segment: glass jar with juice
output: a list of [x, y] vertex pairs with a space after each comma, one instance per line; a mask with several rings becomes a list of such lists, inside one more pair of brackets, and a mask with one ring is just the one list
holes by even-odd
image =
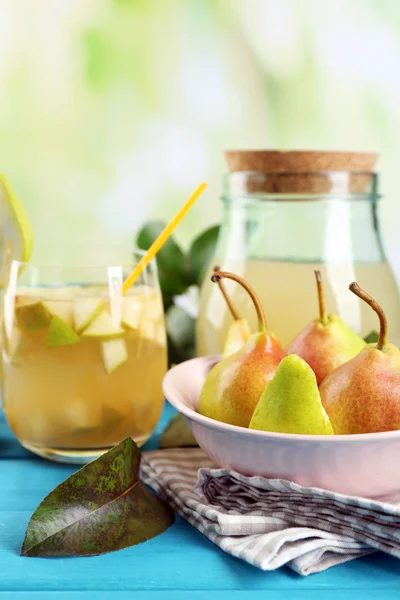
[[[269, 326], [285, 347], [317, 313], [317, 298], [313, 269], [320, 269], [323, 278], [328, 312], [339, 314], [355, 332], [364, 337], [377, 328], [376, 317], [366, 304], [349, 292], [348, 286], [354, 279], [383, 305], [389, 322], [391, 341], [400, 344], [400, 302], [397, 286], [383, 249], [378, 216], [378, 176], [373, 171], [376, 155], [363, 153], [287, 152], [260, 151], [256, 152], [227, 152], [227, 158], [231, 172], [225, 177], [223, 194], [224, 216], [214, 259], [210, 267], [210, 274], [214, 264], [243, 276], [255, 289], [265, 309]], [[218, 288], [206, 277], [201, 291], [199, 320], [197, 326], [197, 354], [203, 355], [221, 352], [232, 318]], [[239, 315], [247, 318], [253, 330], [257, 327], [255, 311], [247, 294], [232, 281], [226, 281], [226, 288]]]

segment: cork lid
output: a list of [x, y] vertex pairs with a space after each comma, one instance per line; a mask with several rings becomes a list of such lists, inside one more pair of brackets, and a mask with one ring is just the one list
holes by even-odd
[[[374, 169], [379, 155], [376, 153], [358, 152], [316, 151], [243, 150], [226, 150], [225, 156], [230, 174], [249, 172], [247, 192], [252, 193], [260, 192], [269, 193], [307, 193], [311, 194], [328, 193], [334, 191], [338, 193], [360, 193], [367, 192], [371, 187]], [[260, 174], [260, 176], [252, 176], [250, 174]]]

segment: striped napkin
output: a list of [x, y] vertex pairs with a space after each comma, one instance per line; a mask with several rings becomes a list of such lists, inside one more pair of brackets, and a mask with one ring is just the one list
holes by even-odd
[[346, 496], [316, 488], [307, 488], [286, 480], [257, 477], [247, 477], [226, 469], [217, 469], [203, 451], [197, 448], [182, 448], [147, 452], [142, 455], [141, 479], [160, 494], [176, 512], [227, 553], [242, 559], [263, 570], [273, 570], [285, 565], [302, 575], [320, 572], [330, 567], [379, 550], [400, 558], [400, 497], [374, 501], [363, 498]]

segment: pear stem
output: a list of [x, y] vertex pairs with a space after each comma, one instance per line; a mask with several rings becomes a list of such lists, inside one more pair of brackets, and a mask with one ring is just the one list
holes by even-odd
[[379, 350], [384, 351], [387, 345], [388, 341], [387, 323], [387, 319], [385, 314], [381, 306], [366, 292], [355, 282], [352, 282], [349, 286], [350, 290], [361, 299], [367, 303], [377, 314], [379, 319], [380, 325], [380, 331], [378, 341], [376, 347]]
[[328, 322], [326, 311], [325, 304], [324, 290], [322, 280], [321, 273], [318, 269], [314, 271], [316, 277], [318, 297], [319, 309], [320, 319], [321, 323], [325, 326], [329, 323]]
[[215, 283], [219, 283], [221, 279], [225, 278], [233, 280], [240, 284], [249, 294], [253, 302], [256, 309], [259, 323], [259, 327], [260, 331], [267, 331], [267, 326], [265, 314], [261, 304], [255, 292], [251, 286], [241, 277], [237, 275], [230, 272], [217, 271], [211, 276], [211, 280]]
[[[240, 317], [236, 311], [226, 291], [226, 289], [221, 279], [218, 279], [217, 283], [218, 283], [219, 288], [225, 300], [229, 310], [234, 320], [236, 321], [240, 319]], [[215, 274], [216, 273], [220, 271], [220, 267], [215, 265], [213, 270]]]

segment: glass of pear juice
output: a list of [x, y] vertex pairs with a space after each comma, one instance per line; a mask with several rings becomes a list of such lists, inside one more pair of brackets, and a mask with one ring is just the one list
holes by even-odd
[[10, 427], [22, 445], [40, 456], [60, 462], [84, 463], [97, 457], [127, 437], [132, 437], [139, 447], [150, 437], [159, 419], [164, 403], [161, 385], [167, 366], [166, 337], [162, 301], [155, 262], [151, 262], [124, 297], [121, 292], [122, 283], [142, 255], [138, 250], [123, 266], [38, 266], [12, 261], [3, 296], [3, 317], [1, 374], [3, 409]]

